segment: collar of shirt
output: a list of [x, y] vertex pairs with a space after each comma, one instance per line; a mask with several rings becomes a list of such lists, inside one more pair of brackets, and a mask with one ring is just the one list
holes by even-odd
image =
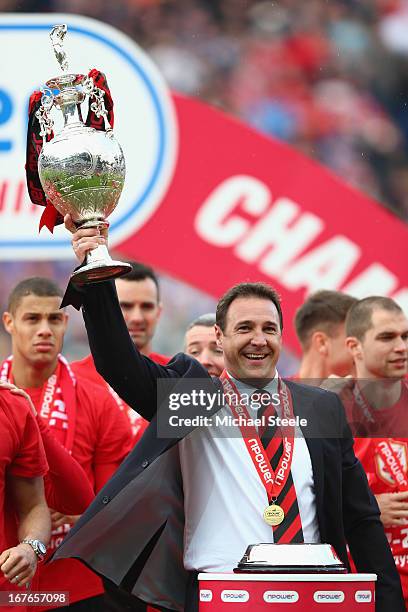
[[[250, 397], [255, 391], [259, 391], [260, 389], [234, 377], [227, 371], [228, 375], [235, 385], [241, 396], [245, 394], [245, 397]], [[276, 369], [274, 378], [263, 388], [266, 391], [272, 396], [278, 393], [278, 383], [279, 375]], [[248, 410], [249, 414], [252, 418], [257, 418], [257, 409], [253, 408], [250, 401], [248, 406], [246, 403], [245, 405]], [[280, 406], [276, 406], [277, 413], [280, 411]]]

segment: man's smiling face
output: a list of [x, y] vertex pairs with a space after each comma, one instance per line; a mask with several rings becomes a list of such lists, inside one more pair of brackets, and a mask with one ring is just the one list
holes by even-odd
[[224, 330], [217, 326], [216, 333], [219, 345], [223, 350], [226, 370], [236, 378], [245, 380], [254, 379], [266, 380], [274, 377], [276, 365], [280, 354], [282, 341], [280, 324], [278, 311], [274, 303], [268, 299], [251, 296], [249, 297], [237, 297], [230, 305], [226, 316]]

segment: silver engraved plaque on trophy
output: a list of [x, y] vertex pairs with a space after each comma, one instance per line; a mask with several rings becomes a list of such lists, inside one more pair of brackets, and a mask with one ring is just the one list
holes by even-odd
[[[67, 29], [67, 25], [56, 25], [50, 34], [55, 55], [62, 71], [61, 75], [51, 79], [46, 83], [37, 117], [40, 122], [43, 145], [38, 161], [39, 178], [47, 198], [62, 215], [70, 214], [77, 228], [108, 227], [107, 218], [117, 206], [125, 182], [125, 159], [120, 145], [113, 135], [104, 102], [105, 92], [94, 84], [90, 76], [69, 73], [63, 42]], [[93, 283], [120, 276], [130, 271], [131, 267], [128, 263], [112, 260], [105, 245], [88, 252], [83, 266], [72, 274], [72, 281], [78, 284]], [[90, 108], [96, 117], [104, 121], [104, 129], [95, 129], [84, 124], [81, 113], [81, 103], [89, 96]], [[53, 132], [53, 122], [50, 112], [53, 107], [59, 109], [63, 116], [63, 128], [47, 143], [47, 136]]]

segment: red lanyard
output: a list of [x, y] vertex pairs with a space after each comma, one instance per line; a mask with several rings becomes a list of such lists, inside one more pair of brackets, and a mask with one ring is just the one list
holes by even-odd
[[[283, 452], [275, 472], [272, 467], [255, 427], [250, 424], [250, 414], [241, 400], [241, 395], [225, 369], [220, 377], [224, 390], [225, 397], [233, 415], [240, 422], [242, 417], [247, 421], [246, 425], [239, 425], [245, 445], [260, 479], [267, 493], [268, 501], [274, 503], [283, 489], [289, 476], [293, 457], [295, 427], [293, 423], [277, 429], [275, 436], [279, 436], [280, 429], [283, 445]], [[280, 377], [278, 383], [278, 390], [283, 419], [294, 419], [292, 398], [289, 390]]]

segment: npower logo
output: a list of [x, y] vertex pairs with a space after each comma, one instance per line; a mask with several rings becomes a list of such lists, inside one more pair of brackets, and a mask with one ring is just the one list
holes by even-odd
[[213, 594], [211, 590], [209, 589], [200, 589], [200, 601], [203, 602], [211, 602], [213, 598]]
[[267, 603], [276, 604], [281, 603], [286, 604], [291, 603], [295, 603], [299, 600], [299, 596], [298, 592], [294, 591], [286, 591], [280, 590], [282, 591], [265, 591], [263, 597], [264, 601]]
[[345, 596], [343, 591], [332, 591], [327, 590], [323, 591], [316, 591], [314, 594], [314, 601], [318, 603], [340, 603], [344, 602]]
[[229, 590], [223, 590], [221, 593], [221, 600], [226, 603], [244, 603], [249, 601], [249, 592], [245, 590], [236, 590], [233, 589]]
[[[146, 54], [129, 38], [112, 27], [92, 19], [68, 14], [1, 14], [0, 19], [0, 35], [1, 47], [7, 50], [7, 61], [3, 61], [0, 81], [0, 259], [43, 259], [72, 258], [69, 235], [63, 227], [56, 228], [52, 237], [46, 228], [38, 235], [38, 224], [43, 208], [31, 205], [26, 188], [24, 171], [28, 99], [33, 90], [41, 88], [47, 80], [61, 73], [48, 36], [53, 25], [65, 22], [68, 26], [68, 33], [64, 41], [70, 72], [86, 73], [94, 67], [106, 73], [115, 106], [115, 125], [114, 132], [124, 151], [127, 171], [125, 186], [116, 209], [110, 217], [110, 245], [114, 246], [136, 232], [151, 216], [160, 203], [172, 178], [177, 156], [177, 125], [171, 95], [157, 69]], [[53, 109], [53, 117], [56, 121], [56, 132], [61, 121], [59, 110]]]

